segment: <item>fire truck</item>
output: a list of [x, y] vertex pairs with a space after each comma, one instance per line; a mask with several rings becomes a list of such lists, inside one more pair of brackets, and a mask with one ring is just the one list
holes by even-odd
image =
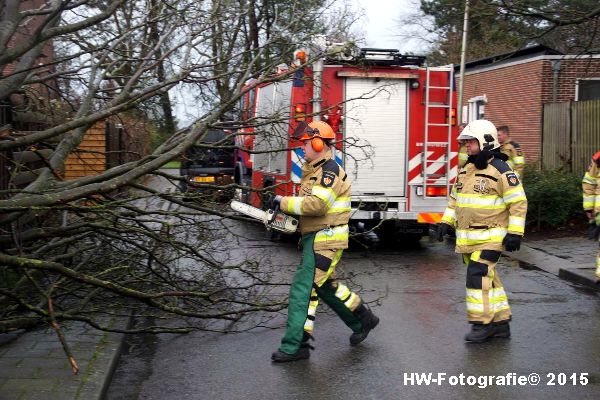
[[[298, 193], [303, 159], [302, 149], [295, 148], [290, 136], [299, 121], [325, 120], [337, 134], [334, 152], [337, 162], [344, 167], [352, 182], [351, 203], [352, 207], [351, 226], [358, 232], [376, 228], [383, 237], [403, 235], [416, 240], [427, 232], [428, 224], [439, 222], [447, 202], [447, 197], [457, 173], [457, 151], [456, 100], [452, 66], [424, 67], [425, 57], [399, 54], [399, 50], [364, 48], [352, 51], [328, 52], [310, 64], [306, 63], [306, 49], [295, 52], [297, 67], [288, 71], [289, 78], [260, 84], [250, 81], [240, 106], [243, 121], [254, 121], [236, 134], [236, 143], [238, 147], [234, 172], [236, 184], [259, 189], [267, 188], [277, 194], [290, 196]], [[239, 190], [238, 199], [257, 207], [265, 208], [263, 192]], [[318, 49], [327, 49], [333, 46], [323, 41]]]

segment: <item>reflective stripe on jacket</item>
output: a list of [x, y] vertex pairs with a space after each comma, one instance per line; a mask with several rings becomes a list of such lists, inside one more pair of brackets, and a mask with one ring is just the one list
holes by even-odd
[[527, 201], [523, 187], [515, 173], [505, 162], [497, 158], [492, 158], [485, 169], [479, 171], [473, 163], [467, 163], [461, 170], [453, 187], [442, 221], [456, 227], [456, 251], [460, 253], [471, 253], [478, 250], [492, 250], [503, 251], [502, 241], [507, 233], [524, 235]]
[[324, 249], [342, 249], [347, 248], [349, 235], [348, 224], [351, 210], [350, 193], [350, 183], [347, 175], [340, 165], [335, 162], [329, 149], [323, 157], [304, 164], [302, 170], [301, 189], [298, 197], [282, 197], [280, 208], [285, 213], [299, 215], [299, 228], [301, 233], [317, 232], [314, 246], [315, 250]]

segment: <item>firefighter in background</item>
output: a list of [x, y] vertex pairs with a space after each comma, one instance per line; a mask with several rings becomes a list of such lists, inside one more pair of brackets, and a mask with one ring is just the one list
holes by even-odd
[[[589, 168], [582, 179], [583, 201], [583, 207], [591, 227], [588, 232], [589, 239], [598, 240], [600, 236], [600, 150], [593, 157]], [[596, 273], [597, 281], [600, 281], [600, 247], [596, 257]]]
[[518, 177], [523, 181], [523, 174], [525, 165], [525, 161], [521, 147], [517, 142], [510, 140], [510, 134], [508, 126], [505, 125], [498, 127], [498, 140], [501, 145], [500, 151], [508, 156], [507, 164], [516, 172]]
[[[458, 140], [459, 145], [458, 154], [458, 167], [459, 171], [466, 164], [468, 157], [466, 146], [466, 144], [464, 140]], [[461, 123], [458, 128], [458, 132], [460, 137], [460, 134], [465, 127], [466, 125], [465, 123]]]
[[330, 145], [335, 136], [331, 126], [321, 120], [308, 124], [300, 122], [292, 137], [301, 141], [306, 161], [302, 168], [301, 190], [298, 197], [288, 197], [276, 196], [274, 201], [279, 203], [281, 211], [290, 214], [299, 215], [299, 228], [302, 235], [302, 260], [295, 274], [290, 288], [287, 327], [279, 349], [271, 355], [274, 362], [285, 362], [309, 358], [311, 346], [308, 342], [311, 338], [319, 299], [323, 300], [344, 322], [353, 332], [350, 337], [350, 345], [356, 345], [366, 339], [370, 331], [378, 325], [379, 319], [363, 302], [357, 294], [350, 291], [347, 286], [335, 280], [335, 270], [344, 250], [348, 247], [349, 228], [348, 223], [351, 211], [350, 194], [350, 183], [347, 175], [332, 157]]
[[461, 253], [467, 266], [466, 289], [466, 304], [468, 320], [472, 325], [471, 331], [465, 336], [465, 340], [477, 343], [485, 341], [493, 337], [510, 337], [511, 311], [505, 291], [496, 270], [496, 265], [503, 250], [512, 251], [519, 250], [521, 239], [524, 233], [527, 204], [526, 195], [516, 174], [506, 163], [507, 156], [499, 151], [500, 144], [497, 139], [497, 130], [491, 122], [486, 120], [475, 120], [468, 124], [458, 138], [466, 141], [469, 159], [458, 175], [441, 222], [438, 227], [438, 240], [442, 241], [443, 237], [450, 227], [456, 227], [456, 252]]

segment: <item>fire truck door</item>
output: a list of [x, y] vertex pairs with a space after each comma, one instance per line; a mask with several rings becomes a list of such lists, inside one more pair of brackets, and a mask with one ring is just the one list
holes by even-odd
[[[352, 195], [378, 195], [388, 197], [406, 197], [406, 169], [408, 101], [407, 85], [405, 80], [391, 79], [355, 78], [345, 78], [344, 93], [345, 99], [349, 101], [346, 105], [345, 132], [346, 145], [345, 168], [352, 180]], [[364, 148], [368, 143], [371, 148]]]

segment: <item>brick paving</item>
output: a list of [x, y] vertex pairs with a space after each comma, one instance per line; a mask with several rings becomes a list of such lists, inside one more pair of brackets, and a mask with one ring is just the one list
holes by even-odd
[[569, 281], [597, 289], [600, 289], [600, 285], [596, 283], [595, 270], [596, 257], [598, 249], [598, 242], [589, 240], [583, 237], [571, 237], [555, 238], [531, 241], [524, 241], [520, 251], [512, 253], [505, 253], [506, 256], [532, 265], [538, 268], [554, 274]]
[[79, 367], [79, 372], [76, 376], [72, 374], [70, 365], [55, 332], [50, 328], [21, 333], [0, 335], [0, 400], [26, 400], [101, 399], [106, 389], [116, 363], [122, 341], [122, 334], [102, 332], [91, 328], [82, 323], [75, 322], [67, 324], [63, 327], [66, 338]]

